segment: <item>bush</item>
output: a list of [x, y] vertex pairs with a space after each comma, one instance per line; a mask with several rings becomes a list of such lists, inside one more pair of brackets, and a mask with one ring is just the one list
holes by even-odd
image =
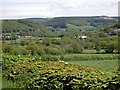
[[2, 49], [4, 53], [6, 53], [14, 55], [21, 55], [21, 48], [15, 45], [4, 45]]
[[21, 48], [21, 54], [24, 55], [29, 55], [30, 54], [29, 51], [24, 48]]
[[45, 48], [46, 55], [47, 54], [56, 55], [60, 55], [65, 52], [64, 51], [63, 49], [59, 47], [54, 47], [56, 46], [52, 47], [53, 46], [49, 47], [51, 46]]
[[101, 47], [98, 43], [97, 45], [96, 43], [95, 48], [98, 54], [99, 52], [100, 54]]
[[14, 50], [13, 45], [5, 45], [2, 47], [2, 51], [5, 53], [12, 53], [13, 48]]
[[43, 45], [50, 46], [51, 44], [52, 43], [50, 38], [46, 38], [42, 40]]
[[28, 40], [21, 40], [20, 44], [23, 46], [27, 45], [29, 42]]
[[119, 85], [120, 85], [119, 81], [118, 77], [119, 79], [118, 73], [119, 75], [119, 71], [112, 72], [97, 70], [93, 69], [95, 68], [89, 67], [81, 66], [69, 64], [64, 62], [53, 62], [49, 61], [45, 62], [38, 62], [26, 61], [22, 62], [20, 61], [15, 63], [10, 66], [9, 67], [6, 74], [8, 79], [12, 80], [13, 82], [22, 81], [23, 85], [24, 85], [23, 87], [27, 89], [32, 89], [49, 90], [82, 90], [80, 89], [87, 90], [118, 90], [120, 89]]
[[38, 55], [42, 56], [46, 54], [44, 49], [40, 47], [39, 48], [37, 52]]
[[73, 49], [73, 53], [82, 53], [82, 50], [79, 44], [75, 42], [71, 44], [71, 46]]
[[61, 40], [57, 39], [52, 39], [51, 43], [56, 45], [60, 45], [61, 44]]
[[66, 53], [73, 53], [73, 48], [69, 46], [64, 46], [64, 49]]
[[106, 45], [105, 52], [108, 53], [113, 53], [114, 48], [115, 50], [115, 46], [114, 42], [110, 42]]
[[21, 49], [19, 47], [15, 47], [12, 51], [12, 53], [10, 54], [17, 55], [21, 55]]
[[31, 55], [37, 55], [37, 51], [39, 50], [39, 46], [36, 44], [32, 42], [28, 44], [26, 48], [28, 50], [29, 50]]

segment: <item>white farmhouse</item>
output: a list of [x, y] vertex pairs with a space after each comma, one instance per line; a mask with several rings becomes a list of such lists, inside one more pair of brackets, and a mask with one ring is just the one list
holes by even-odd
[[86, 36], [81, 36], [82, 39], [86, 39], [88, 37]]

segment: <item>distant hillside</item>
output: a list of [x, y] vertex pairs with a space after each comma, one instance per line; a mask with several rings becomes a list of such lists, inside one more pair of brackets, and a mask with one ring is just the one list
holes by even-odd
[[22, 29], [35, 28], [39, 28], [41, 26], [52, 26], [54, 28], [66, 28], [67, 26], [67, 24], [71, 24], [79, 27], [79, 28], [84, 26], [88, 26], [97, 27], [104, 26], [114, 23], [118, 22], [117, 21], [117, 19], [109, 17], [104, 16], [100, 16], [98, 17], [63, 17], [49, 18], [51, 19], [45, 18], [30, 18], [26, 19], [14, 20], [3, 20], [3, 29], [14, 29], [18, 28], [24, 30]]
[[82, 31], [97, 30], [97, 28], [104, 28], [109, 26], [110, 25], [117, 23], [117, 18], [110, 17], [104, 16], [97, 16], [95, 17], [63, 17], [47, 18], [30, 18], [24, 19], [8, 20], [2, 20], [2, 30], [3, 34], [8, 34], [12, 32], [14, 33], [14, 32], [18, 34], [19, 35], [30, 35], [34, 36], [35, 35], [40, 36], [44, 35], [45, 36], [51, 36], [48, 34], [52, 34], [50, 35], [54, 36], [54, 34], [58, 36], [63, 34], [68, 35], [68, 31], [72, 31], [72, 34], [75, 30], [78, 31]]

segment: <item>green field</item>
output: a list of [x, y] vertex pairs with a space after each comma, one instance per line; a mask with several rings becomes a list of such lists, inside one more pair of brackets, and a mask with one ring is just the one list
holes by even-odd
[[117, 68], [118, 66], [118, 60], [101, 60], [97, 61], [69, 61], [69, 63], [80, 65], [87, 66], [92, 66], [96, 68], [96, 69], [100, 69], [104, 70], [102, 69], [107, 70], [112, 70]]
[[[96, 54], [92, 53], [94, 54], [67, 54], [62, 56], [63, 60], [73, 64], [81, 65], [86, 66], [92, 66], [97, 69], [108, 70], [113, 70], [117, 68], [118, 68], [118, 54]], [[56, 56], [59, 57], [60, 59], [60, 56]]]
[[64, 55], [64, 59], [68, 62], [74, 64], [86, 66], [92, 66], [97, 69], [108, 70], [113, 70], [117, 68], [118, 66], [118, 54], [96, 54], [92, 53], [94, 54], [72, 54]]

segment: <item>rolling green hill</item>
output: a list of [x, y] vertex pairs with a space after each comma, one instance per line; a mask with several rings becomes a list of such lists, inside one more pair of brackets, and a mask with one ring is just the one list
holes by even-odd
[[[47, 26], [53, 26], [53, 28], [56, 24], [56, 28], [62, 26], [60, 25], [57, 26], [57, 24], [61, 24], [62, 22], [62, 25], [71, 24], [79, 27], [82, 26], [90, 26], [97, 27], [101, 24], [103, 26], [105, 26], [105, 24], [110, 25], [108, 24], [115, 23], [118, 21], [116, 20], [118, 19], [109, 17], [103, 16], [105, 17], [101, 16], [99, 17], [64, 17], [48, 18], [30, 18], [26, 19], [14, 20], [5, 20], [1, 21], [3, 22], [3, 30], [4, 28], [7, 29], [11, 28], [11, 24], [13, 27], [12, 26], [13, 30], [15, 27], [22, 29], [25, 28], [25, 29], [33, 27], [36, 28], [34, 27]], [[13, 26], [14, 25], [16, 26]]]
[[98, 30], [98, 28], [104, 28], [109, 26], [110, 25], [115, 25], [113, 24], [117, 23], [117, 18], [110, 17], [104, 16], [97, 16], [95, 17], [63, 17], [47, 18], [30, 18], [24, 19], [8, 20], [2, 20], [2, 31], [3, 35], [9, 35], [10, 33], [14, 33], [18, 35], [22, 35], [43, 36], [55, 36], [57, 37], [63, 35], [63, 36], [65, 35], [69, 35], [72, 30], [72, 34], [73, 33], [77, 31], [80, 31], [77, 33], [81, 33], [81, 31]]

